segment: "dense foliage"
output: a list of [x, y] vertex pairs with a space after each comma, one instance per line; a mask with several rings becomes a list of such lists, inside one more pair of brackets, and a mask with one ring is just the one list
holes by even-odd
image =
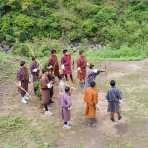
[[[0, 42], [5, 41], [11, 46], [15, 46], [15, 52], [21, 54], [28, 56], [30, 51], [25, 47], [24, 43], [29, 42], [35, 42], [34, 39], [41, 39], [46, 38], [52, 40], [52, 39], [69, 43], [76, 41], [89, 41], [89, 43], [96, 43], [111, 47], [113, 49], [118, 49], [124, 45], [134, 48], [145, 49], [148, 47], [147, 43], [148, 37], [148, 0], [82, 0], [0, 0]], [[42, 49], [45, 54], [48, 47], [45, 47]]]

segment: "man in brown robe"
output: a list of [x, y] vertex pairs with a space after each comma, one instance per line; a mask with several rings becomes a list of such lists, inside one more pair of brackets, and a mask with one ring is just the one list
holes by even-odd
[[19, 88], [18, 86], [19, 90], [19, 91], [21, 95], [21, 99], [22, 103], [25, 103], [26, 105], [28, 98], [26, 95], [26, 94], [28, 91], [29, 76], [28, 68], [27, 67], [25, 63], [25, 61], [21, 61], [20, 63], [20, 67], [17, 73], [17, 79], [19, 82]]
[[36, 59], [37, 58], [33, 56], [32, 58], [32, 62], [30, 66], [30, 69], [32, 76], [33, 85], [34, 89], [34, 93], [37, 94], [38, 89], [37, 85], [38, 87], [39, 75], [40, 71], [39, 68], [39, 64]]
[[59, 78], [59, 74], [60, 76], [59, 71], [59, 66], [58, 59], [56, 55], [56, 50], [54, 49], [50, 51], [52, 52], [51, 53], [48, 60], [48, 66], [52, 66], [53, 70], [55, 76]]
[[86, 70], [87, 62], [84, 55], [82, 54], [85, 52], [81, 51], [80, 51], [79, 55], [80, 54], [79, 60], [78, 58], [77, 62], [77, 66], [78, 76], [77, 76], [79, 80], [80, 86], [82, 88], [84, 88], [86, 74]]
[[40, 89], [41, 95], [41, 96], [45, 110], [45, 114], [48, 115], [52, 115], [52, 114], [48, 109], [49, 100], [50, 96], [49, 89], [52, 85], [51, 85], [49, 80], [48, 77], [48, 70], [44, 69], [43, 68], [42, 73], [43, 73], [41, 78], [40, 81], [40, 87], [41, 91]]
[[84, 100], [86, 104], [85, 114], [87, 119], [90, 120], [87, 122], [89, 122], [88, 124], [89, 126], [94, 127], [96, 126], [96, 105], [98, 101], [98, 95], [96, 89], [96, 84], [93, 80], [90, 84], [90, 88], [89, 86], [85, 91], [84, 98]]

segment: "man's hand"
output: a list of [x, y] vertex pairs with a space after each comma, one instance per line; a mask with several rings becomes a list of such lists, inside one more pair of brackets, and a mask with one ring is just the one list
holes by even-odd
[[64, 64], [62, 64], [61, 67], [62, 70], [66, 69], [65, 68]]
[[119, 100], [119, 103], [122, 104], [123, 102], [123, 100]]
[[35, 73], [39, 70], [36, 68], [32, 70], [34, 71], [32, 72], [36, 72]]
[[79, 71], [82, 69], [79, 67], [76, 69]]
[[18, 82], [18, 87], [21, 87], [21, 81]]
[[102, 72], [107, 72], [104, 70], [99, 70], [100, 74]]
[[47, 86], [48, 88], [52, 88], [52, 84], [50, 83], [48, 83]]
[[71, 110], [72, 108], [73, 107], [68, 107], [68, 110]]

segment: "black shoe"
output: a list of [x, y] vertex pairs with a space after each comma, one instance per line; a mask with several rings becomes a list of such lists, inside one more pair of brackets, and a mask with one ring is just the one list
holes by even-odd
[[115, 119], [113, 118], [111, 118], [111, 121], [115, 122]]

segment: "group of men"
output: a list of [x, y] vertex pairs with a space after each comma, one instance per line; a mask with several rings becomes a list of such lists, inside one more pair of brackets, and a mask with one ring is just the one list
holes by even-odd
[[[53, 103], [52, 99], [53, 95], [53, 85], [55, 82], [55, 78], [56, 76], [59, 80], [61, 76], [64, 76], [66, 81], [71, 80], [71, 82], [74, 82], [73, 75], [73, 71], [72, 67], [74, 63], [73, 62], [71, 54], [67, 51], [69, 50], [63, 50], [63, 55], [60, 61], [60, 63], [56, 54], [56, 50], [54, 49], [52, 49], [47, 62], [47, 67], [45, 68], [41, 68], [41, 66], [37, 60], [36, 61], [36, 57], [32, 57], [32, 62], [30, 66], [30, 73], [28, 68], [26, 65], [25, 61], [21, 61], [20, 63], [20, 67], [17, 73], [17, 80], [19, 81], [18, 85], [19, 87], [19, 91], [21, 95], [21, 99], [22, 103], [27, 103], [29, 94], [28, 91], [28, 87], [30, 80], [30, 75], [29, 75], [31, 72], [31, 76], [34, 88], [34, 93], [37, 94], [38, 89], [37, 85], [39, 82], [40, 86], [40, 92], [41, 96], [46, 95], [43, 97], [45, 101], [47, 97], [49, 101], [49, 103]], [[81, 87], [84, 87], [84, 85], [86, 74], [87, 61], [83, 53], [83, 51], [80, 51], [79, 54], [80, 55], [77, 61], [77, 66], [78, 78]], [[48, 85], [49, 88], [47, 90], [47, 86], [46, 83], [48, 83], [52, 85], [50, 86]]]
[[[69, 128], [68, 121], [69, 123], [70, 117], [70, 110], [71, 102], [70, 100], [71, 96], [70, 87], [65, 85], [64, 83], [70, 79], [73, 84], [74, 80], [73, 75], [73, 71], [72, 67], [74, 63], [71, 54], [67, 51], [69, 50], [63, 50], [63, 55], [60, 62], [59, 61], [55, 49], [52, 49], [47, 62], [47, 66], [41, 69], [41, 65], [37, 62], [36, 57], [32, 57], [32, 62], [30, 66], [30, 71], [34, 88], [34, 92], [36, 95], [38, 90], [39, 90], [46, 115], [52, 115], [48, 108], [48, 104], [54, 103], [53, 99], [54, 91], [54, 84], [57, 83], [64, 86], [65, 87], [61, 89], [63, 94], [59, 93], [60, 96], [59, 96], [61, 104], [62, 112], [61, 110], [62, 117], [64, 121], [64, 126], [65, 128]], [[95, 118], [96, 114], [96, 105], [98, 101], [99, 98], [98, 93], [96, 89], [96, 85], [95, 81], [96, 77], [100, 72], [105, 72], [100, 70], [95, 69], [93, 64], [88, 63], [88, 62], [85, 57], [83, 51], [79, 51], [79, 56], [77, 60], [77, 78], [79, 82], [80, 88], [85, 89], [84, 94], [84, 100], [86, 103], [86, 107], [85, 114], [87, 118], [88, 118], [90, 123], [88, 124], [92, 125], [96, 122]], [[28, 92], [28, 85], [30, 81], [29, 76], [29, 70], [26, 65], [25, 61], [21, 61], [20, 63], [20, 67], [17, 73], [18, 87], [18, 89], [21, 95], [21, 101], [26, 104], [28, 100], [30, 95]], [[56, 76], [58, 80], [59, 81], [55, 81]], [[38, 83], [40, 87], [35, 87], [37, 86]], [[113, 120], [113, 116], [112, 114], [112, 118]]]

